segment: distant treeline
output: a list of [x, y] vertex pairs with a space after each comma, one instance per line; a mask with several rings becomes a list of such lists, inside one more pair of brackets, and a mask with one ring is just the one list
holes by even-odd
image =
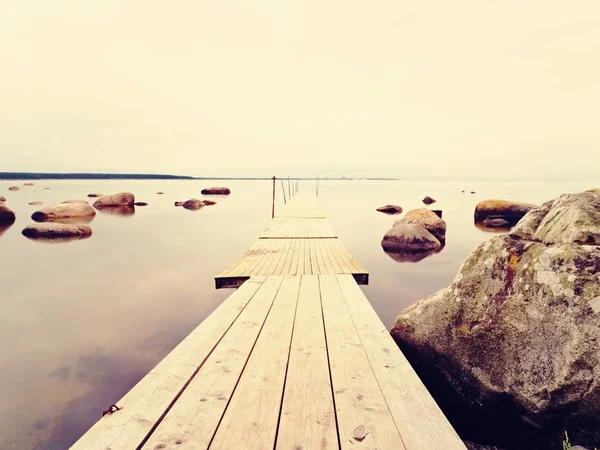
[[[121, 179], [142, 180], [146, 179], [155, 180], [222, 180], [271, 180], [271, 177], [196, 177], [175, 175], [153, 174], [121, 174], [99, 173], [43, 173], [21, 172], [0, 172], [0, 180], [39, 180], [43, 179], [54, 180], [94, 180]], [[359, 177], [355, 178], [337, 177], [320, 177], [319, 180], [397, 180], [397, 178], [365, 178]], [[316, 180], [316, 177], [290, 177], [289, 180]], [[277, 177], [277, 179], [285, 180], [289, 177]]]
[[41, 173], [19, 172], [0, 172], [0, 179], [7, 180], [38, 180], [42, 179], [63, 180], [69, 179], [82, 180], [126, 179], [130, 179], [134, 180], [147, 179], [161, 180], [170, 179], [194, 179], [194, 177], [173, 175], [151, 174], [117, 174], [95, 173]]

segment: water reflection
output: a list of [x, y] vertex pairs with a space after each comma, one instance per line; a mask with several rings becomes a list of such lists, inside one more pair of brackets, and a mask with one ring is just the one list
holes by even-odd
[[497, 233], [505, 233], [509, 232], [512, 228], [511, 226], [490, 226], [482, 222], [479, 222], [475, 221], [474, 223], [476, 228], [486, 232]]
[[119, 216], [127, 217], [135, 214], [135, 206], [94, 206], [97, 210], [103, 214]]
[[93, 221], [95, 216], [78, 217], [66, 218], [60, 218], [49, 220], [42, 220], [44, 221], [36, 220], [32, 214], [32, 219], [38, 222], [48, 222], [64, 224], [75, 224], [73, 225], [82, 224], [87, 224]]
[[439, 253], [443, 250], [445, 246], [445, 242], [442, 242], [442, 246], [436, 250], [432, 250], [416, 252], [389, 252], [384, 250], [384, 253], [392, 259], [398, 262], [413, 262], [413, 263], [421, 261], [426, 258], [434, 254]]
[[48, 236], [39, 236], [29, 235], [25, 234], [25, 229], [22, 233], [28, 240], [43, 243], [55, 244], [58, 243], [64, 243], [74, 241], [83, 240], [87, 239], [91, 237], [91, 235], [63, 236], [50, 237]]

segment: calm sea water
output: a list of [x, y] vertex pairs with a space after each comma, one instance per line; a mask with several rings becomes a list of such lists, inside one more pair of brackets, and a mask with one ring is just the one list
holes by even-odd
[[[102, 411], [121, 397], [233, 291], [215, 290], [213, 277], [237, 259], [254, 242], [270, 218], [272, 186], [270, 181], [233, 181], [224, 183], [232, 189], [232, 196], [215, 198], [219, 204], [193, 212], [172, 206], [175, 201], [202, 197], [199, 190], [213, 183], [201, 181], [39, 181], [29, 188], [19, 183], [1, 181], [0, 192], [17, 215], [17, 222], [8, 229], [0, 228], [0, 412], [0, 449], [65, 449], [100, 418]], [[577, 192], [593, 187], [586, 183], [520, 183], [334, 181], [321, 182], [319, 196], [333, 226], [348, 249], [370, 271], [370, 285], [362, 288], [388, 328], [403, 308], [449, 284], [466, 256], [475, 246], [492, 235], [473, 226], [473, 208], [478, 201], [488, 198], [501, 198], [540, 203], [566, 192]], [[84, 199], [91, 192], [113, 193], [131, 191], [139, 201], [147, 201], [150, 206], [137, 208], [134, 215], [112, 215], [99, 212], [91, 224], [93, 236], [89, 239], [64, 243], [46, 243], [28, 240], [20, 234], [36, 207], [27, 203], [42, 200], [45, 206], [70, 199]], [[374, 209], [388, 203], [400, 204], [405, 211], [423, 206], [421, 200], [426, 194], [438, 199], [434, 209], [441, 209], [448, 226], [447, 243], [442, 252], [415, 263], [395, 261], [380, 249], [381, 238], [399, 216], [387, 216]], [[314, 189], [313, 182], [300, 182], [300, 189]], [[21, 185], [20, 192], [7, 191], [10, 185]], [[282, 186], [277, 185], [277, 196], [280, 203]]]

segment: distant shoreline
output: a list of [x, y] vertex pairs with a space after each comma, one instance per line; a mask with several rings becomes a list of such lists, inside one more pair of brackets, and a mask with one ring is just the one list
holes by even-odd
[[[0, 180], [14, 181], [25, 180], [110, 180], [114, 179], [119, 180], [272, 180], [272, 177], [196, 177], [176, 175], [152, 174], [118, 174], [96, 173], [51, 173], [7, 172], [0, 172]], [[342, 181], [353, 180], [371, 180], [394, 181], [400, 180], [397, 178], [375, 177], [318, 177], [321, 180], [338, 180]], [[289, 180], [316, 180], [317, 177], [289, 177]], [[277, 179], [286, 180], [288, 177], [281, 177]]]

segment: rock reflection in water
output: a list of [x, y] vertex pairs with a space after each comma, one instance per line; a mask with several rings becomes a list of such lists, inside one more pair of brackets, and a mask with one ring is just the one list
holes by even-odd
[[434, 254], [439, 253], [444, 249], [445, 243], [439, 249], [435, 250], [424, 251], [418, 252], [389, 252], [384, 250], [384, 253], [392, 259], [398, 262], [418, 262]]
[[107, 207], [95, 206], [96, 209], [103, 214], [128, 217], [135, 214], [135, 206], [119, 206]]

